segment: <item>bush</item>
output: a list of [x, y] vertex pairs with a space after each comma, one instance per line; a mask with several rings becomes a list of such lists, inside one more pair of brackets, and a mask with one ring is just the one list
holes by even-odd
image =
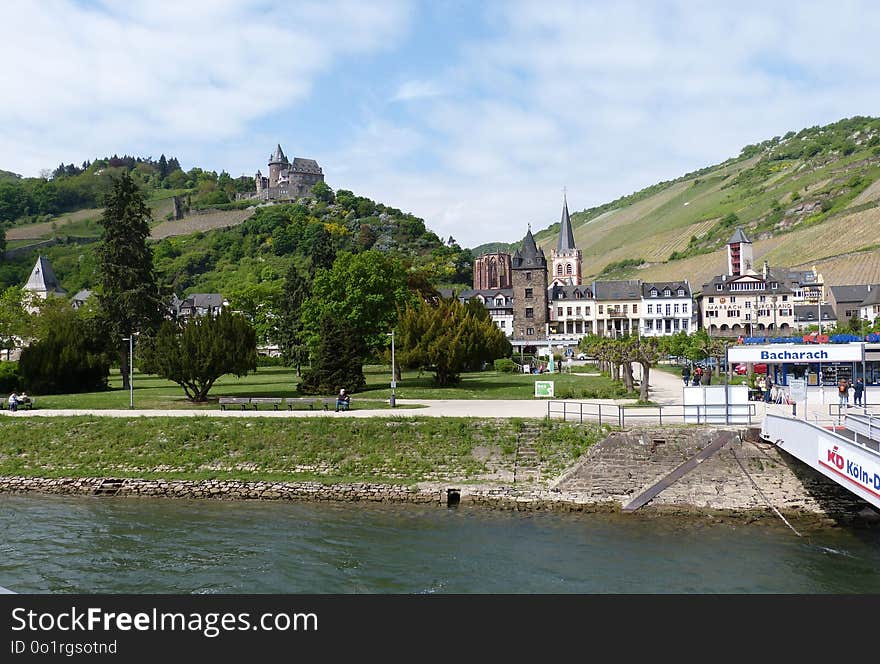
[[509, 358], [500, 358], [495, 360], [494, 361], [494, 367], [496, 372], [513, 373], [520, 373], [521, 369], [519, 365]]
[[12, 362], [0, 361], [0, 395], [4, 395], [20, 388], [20, 379], [18, 363]]
[[108, 384], [110, 361], [100, 340], [101, 336], [88, 321], [69, 316], [58, 320], [48, 333], [45, 339], [34, 343], [23, 350], [19, 362], [22, 387], [35, 394], [56, 394], [88, 392], [106, 388]]
[[286, 366], [284, 358], [280, 356], [274, 357], [267, 356], [263, 355], [257, 355], [257, 367], [267, 367]]

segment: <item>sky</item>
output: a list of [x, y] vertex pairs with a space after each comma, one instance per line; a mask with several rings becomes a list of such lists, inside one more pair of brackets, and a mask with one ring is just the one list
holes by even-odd
[[58, 165], [110, 155], [176, 156], [185, 170], [194, 166], [235, 176], [266, 172], [269, 155], [279, 142], [287, 155], [317, 159], [331, 188], [346, 189], [423, 218], [430, 230], [467, 248], [491, 241], [512, 242], [559, 220], [564, 187], [572, 213], [738, 155], [743, 146], [795, 130], [858, 115], [880, 116], [880, 2], [839, 0], [819, 2], [606, 1], [600, 2], [353, 0], [186, 0], [46, 0], [0, 5], [0, 168], [33, 177]]

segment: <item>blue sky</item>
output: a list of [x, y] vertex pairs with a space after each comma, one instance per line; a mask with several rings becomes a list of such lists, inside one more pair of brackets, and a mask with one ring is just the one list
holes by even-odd
[[289, 155], [316, 158], [330, 187], [347, 189], [423, 217], [430, 229], [465, 246], [521, 239], [529, 223], [537, 230], [558, 220], [563, 186], [574, 212], [737, 155], [742, 146], [798, 129], [857, 115], [880, 115], [880, 38], [880, 2], [556, 2], [274, 1], [169, 2], [138, 0], [127, 2], [55, 0], [4, 5], [0, 30], [0, 168], [32, 177], [63, 162], [79, 162], [108, 154], [176, 155], [183, 166], [251, 175], [265, 164], [276, 143]]

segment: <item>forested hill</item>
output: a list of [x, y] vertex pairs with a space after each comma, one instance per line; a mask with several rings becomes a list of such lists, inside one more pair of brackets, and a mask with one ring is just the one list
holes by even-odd
[[[572, 214], [576, 244], [583, 250], [585, 278], [637, 278], [661, 280], [688, 279], [696, 289], [726, 268], [725, 245], [737, 226], [742, 226], [753, 242], [756, 262], [766, 260], [772, 265], [807, 268], [815, 266], [830, 284], [880, 283], [880, 245], [876, 230], [880, 225], [880, 118], [854, 117], [825, 126], [814, 126], [743, 147], [739, 155], [726, 161], [647, 188], [605, 204]], [[547, 253], [557, 243], [557, 222], [536, 234], [536, 239]], [[488, 249], [486, 245], [472, 249], [476, 256]]]
[[[153, 213], [154, 263], [161, 282], [167, 291], [180, 295], [196, 292], [220, 292], [243, 309], [260, 307], [279, 295], [288, 269], [294, 264], [310, 271], [331, 266], [338, 252], [377, 249], [397, 256], [411, 271], [414, 289], [470, 285], [473, 255], [453, 242], [441, 239], [413, 215], [342, 189], [334, 192], [327, 184], [315, 185], [314, 197], [280, 205], [255, 205], [255, 201], [234, 201], [237, 191], [246, 191], [253, 183], [197, 168], [184, 172], [174, 158], [155, 160], [118, 156], [77, 166], [61, 164], [49, 178], [0, 178], [0, 216], [7, 220], [9, 248], [20, 253], [0, 261], [0, 288], [23, 285], [39, 252], [49, 257], [61, 284], [70, 294], [98, 284], [93, 242], [100, 234], [101, 201], [113, 174], [126, 170], [139, 185]], [[179, 221], [169, 221], [173, 195], [185, 200], [191, 214]], [[58, 245], [29, 250], [34, 243], [54, 239]]]

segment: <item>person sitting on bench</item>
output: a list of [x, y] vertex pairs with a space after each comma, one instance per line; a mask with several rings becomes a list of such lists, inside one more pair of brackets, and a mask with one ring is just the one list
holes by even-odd
[[336, 399], [335, 412], [339, 412], [340, 410], [347, 411], [349, 407], [350, 401], [350, 395], [346, 393], [346, 391], [343, 387], [339, 392]]

